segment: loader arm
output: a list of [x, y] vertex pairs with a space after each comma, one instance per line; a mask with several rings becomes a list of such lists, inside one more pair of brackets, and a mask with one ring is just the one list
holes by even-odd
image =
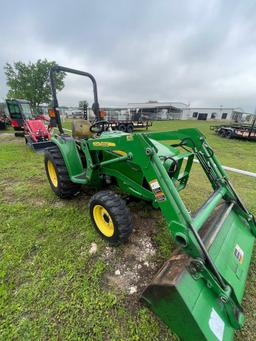
[[[234, 330], [242, 327], [244, 317], [241, 302], [252, 251], [256, 228], [254, 217], [245, 207], [234, 190], [213, 151], [206, 142], [205, 138], [199, 131], [192, 129], [186, 129], [172, 132], [136, 134], [132, 135], [126, 134], [116, 136], [110, 133], [104, 133], [100, 138], [84, 141], [84, 146], [89, 152], [100, 150], [121, 150], [127, 154], [122, 157], [118, 156], [110, 161], [89, 164], [87, 178], [89, 179], [93, 169], [97, 169], [100, 174], [101, 169], [112, 163], [132, 162], [140, 166], [154, 195], [155, 199], [165, 218], [170, 232], [182, 251], [178, 258], [187, 253], [186, 266], [180, 277], [192, 287], [200, 304], [208, 296], [209, 305], [224, 323], [226, 340], [230, 340]], [[168, 167], [182, 158], [182, 154], [162, 157], [158, 155], [158, 144], [154, 141], [168, 141], [174, 147], [181, 147], [185, 149], [183, 162], [189, 153], [197, 158], [211, 183], [214, 192], [194, 216], [190, 215], [178, 192], [173, 179], [168, 172]], [[182, 335], [182, 328], [175, 326], [173, 317], [168, 319], [166, 314], [159, 306], [161, 300], [155, 298], [155, 290], [159, 287], [162, 277], [160, 281], [147, 289], [143, 297], [169, 326]], [[200, 324], [201, 317], [186, 303], [186, 308], [191, 312], [191, 322], [194, 326], [195, 334], [203, 340], [209, 332], [206, 327], [202, 332]], [[173, 286], [177, 291], [181, 290], [180, 296], [187, 295], [184, 283]], [[226, 257], [230, 257], [227, 269], [225, 266]], [[163, 289], [161, 284], [161, 293]]]

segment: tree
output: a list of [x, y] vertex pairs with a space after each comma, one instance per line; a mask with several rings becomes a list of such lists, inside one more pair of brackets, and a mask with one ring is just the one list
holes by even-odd
[[85, 120], [87, 120], [87, 116], [88, 102], [85, 100], [81, 100], [83, 101], [79, 101], [79, 109], [83, 111], [83, 115]]
[[83, 101], [79, 101], [79, 109], [82, 110], [87, 109], [88, 108], [88, 104], [87, 100], [81, 100]]
[[[13, 98], [26, 99], [30, 101], [32, 106], [34, 109], [40, 105], [45, 103], [48, 104], [51, 100], [51, 92], [49, 76], [49, 71], [52, 66], [57, 64], [54, 62], [50, 62], [45, 59], [40, 61], [40, 59], [35, 63], [30, 63], [26, 64], [20, 61], [14, 62], [13, 66], [7, 62], [4, 68], [8, 87], [10, 88], [7, 95], [8, 98]], [[56, 89], [60, 91], [64, 86], [64, 82], [65, 72], [60, 72], [55, 74], [55, 79]]]

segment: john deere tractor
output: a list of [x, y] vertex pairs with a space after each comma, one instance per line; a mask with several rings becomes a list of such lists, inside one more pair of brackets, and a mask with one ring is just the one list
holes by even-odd
[[[256, 233], [256, 225], [254, 217], [247, 209], [237, 194], [211, 148], [202, 134], [197, 129], [183, 129], [175, 131], [138, 133], [131, 134], [111, 130], [108, 122], [100, 119], [96, 79], [89, 73], [54, 65], [50, 73], [53, 101], [53, 107], [50, 111], [51, 122], [58, 127], [58, 133], [52, 134], [51, 140], [54, 145], [45, 152], [45, 169], [52, 190], [61, 198], [69, 198], [78, 194], [84, 185], [94, 188], [95, 192], [89, 202], [89, 209], [92, 222], [97, 232], [107, 241], [112, 244], [126, 242], [132, 232], [132, 222], [129, 209], [121, 193], [150, 202], [153, 207], [160, 209], [166, 221], [167, 227], [177, 244], [177, 248], [170, 260], [167, 261], [143, 293], [142, 298], [167, 325], [184, 340], [232, 340], [234, 331], [242, 327], [245, 318], [241, 304]], [[65, 134], [59, 114], [54, 79], [54, 74], [61, 71], [89, 77], [93, 85], [95, 122], [91, 124], [80, 123], [73, 126], [73, 136]], [[212, 194], [197, 212], [191, 215], [178, 193], [185, 188], [189, 178], [194, 158], [198, 160], [212, 187]]]

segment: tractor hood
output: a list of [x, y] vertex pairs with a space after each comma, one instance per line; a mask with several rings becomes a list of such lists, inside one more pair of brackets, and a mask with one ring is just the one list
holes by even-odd
[[178, 149], [171, 146], [166, 143], [166, 140], [165, 143], [162, 143], [152, 139], [150, 139], [150, 140], [155, 147], [156, 147], [157, 151], [157, 155], [160, 157], [172, 157], [177, 155], [181, 153], [179, 151]]

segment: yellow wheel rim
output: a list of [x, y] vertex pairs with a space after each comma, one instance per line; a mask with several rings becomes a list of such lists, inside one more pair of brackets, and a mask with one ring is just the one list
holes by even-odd
[[56, 171], [52, 161], [50, 160], [48, 160], [47, 164], [48, 172], [50, 179], [54, 187], [57, 187], [58, 185], [58, 180]]
[[93, 209], [93, 216], [95, 223], [97, 227], [101, 232], [104, 236], [108, 237], [112, 237], [114, 233], [114, 225], [111, 217], [108, 212], [103, 206], [99, 205], [95, 205]]

